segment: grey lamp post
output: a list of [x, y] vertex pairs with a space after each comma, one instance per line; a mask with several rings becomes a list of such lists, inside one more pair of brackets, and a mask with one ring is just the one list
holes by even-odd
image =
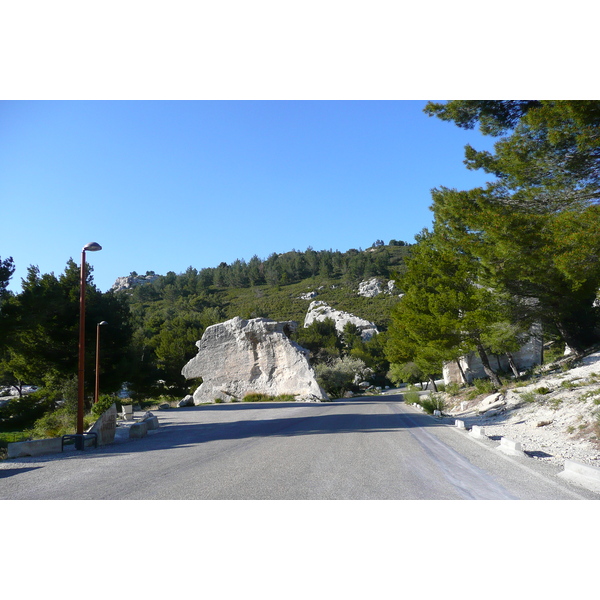
[[77, 435], [75, 445], [76, 449], [83, 450], [84, 448], [83, 430], [84, 426], [84, 370], [85, 348], [85, 296], [86, 282], [85, 255], [86, 251], [98, 251], [103, 248], [96, 242], [92, 242], [85, 245], [82, 250], [81, 260], [80, 283], [80, 313], [79, 336], [78, 378], [78, 399], [77, 418], [76, 433]]
[[101, 322], [97, 324], [96, 347], [96, 356], [95, 379], [95, 388], [94, 403], [97, 403], [99, 399], [99, 367], [100, 333], [100, 327], [109, 324], [105, 321], [101, 321]]

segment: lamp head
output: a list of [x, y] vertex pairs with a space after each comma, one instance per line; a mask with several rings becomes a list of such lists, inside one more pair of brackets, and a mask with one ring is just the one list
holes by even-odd
[[102, 250], [102, 246], [100, 245], [96, 242], [92, 242], [87, 244], [83, 247], [83, 251], [97, 251]]
[[102, 321], [97, 324], [100, 326], [109, 324], [105, 321]]

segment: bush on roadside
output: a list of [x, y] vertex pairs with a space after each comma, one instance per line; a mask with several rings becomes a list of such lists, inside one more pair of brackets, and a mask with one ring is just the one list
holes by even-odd
[[422, 398], [419, 403], [428, 414], [433, 414], [435, 410], [442, 411], [445, 409], [446, 405], [444, 400], [441, 394], [432, 393], [428, 396]]
[[113, 405], [111, 404], [115, 404], [118, 412], [122, 410], [122, 405], [119, 399], [109, 395], [101, 395], [97, 403], [93, 404], [91, 411], [93, 416], [97, 419]]
[[355, 380], [363, 380], [371, 376], [373, 372], [361, 359], [351, 356], [334, 359], [330, 364], [320, 363], [315, 366], [315, 370], [318, 383], [327, 393], [330, 397], [337, 398], [343, 397], [344, 393], [348, 391], [355, 391], [358, 389], [354, 383]]
[[409, 390], [411, 391], [407, 391], [402, 394], [404, 401], [407, 404], [419, 404], [419, 399], [420, 397], [418, 392], [413, 390]]
[[271, 396], [266, 394], [260, 393], [249, 393], [244, 396], [243, 401], [246, 402], [280, 402], [295, 401], [295, 396], [290, 394], [284, 394], [276, 396]]

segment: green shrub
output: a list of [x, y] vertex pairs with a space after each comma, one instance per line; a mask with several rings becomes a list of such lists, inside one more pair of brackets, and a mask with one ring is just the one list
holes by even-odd
[[356, 378], [365, 379], [372, 375], [372, 370], [367, 367], [363, 361], [352, 356], [347, 356], [333, 360], [330, 364], [321, 363], [315, 366], [315, 371], [319, 385], [332, 397], [342, 397], [346, 391], [355, 389], [354, 382]]
[[266, 394], [258, 393], [249, 393], [244, 396], [243, 401], [246, 402], [259, 402], [272, 401], [273, 397]]
[[461, 388], [460, 384], [459, 384], [455, 382], [450, 382], [452, 383], [447, 384], [445, 388], [445, 391], [449, 394], [453, 396], [455, 396], [459, 394]]
[[473, 383], [479, 394], [490, 394], [497, 391], [495, 386], [493, 382], [488, 378], [482, 378], [480, 379], [475, 379]]
[[[73, 434], [76, 430], [76, 415], [67, 407], [65, 407], [46, 414], [35, 422], [30, 434], [35, 439], [43, 439], [47, 438], [60, 437], [67, 434]], [[84, 428], [88, 428], [93, 420], [89, 414], [84, 417]]]
[[417, 391], [409, 390], [411, 391], [407, 391], [402, 394], [404, 400], [406, 404], [417, 404], [419, 403], [419, 399], [420, 397], [418, 392]]
[[97, 419], [113, 405], [111, 404], [115, 404], [117, 411], [122, 411], [122, 405], [119, 399], [109, 395], [101, 395], [97, 403], [93, 404], [91, 411], [92, 415]]
[[435, 410], [443, 411], [445, 408], [445, 402], [441, 395], [437, 394], [430, 394], [429, 396], [423, 397], [419, 403], [428, 414], [433, 414]]
[[535, 392], [535, 393], [543, 395], [550, 393], [551, 391], [550, 389], [544, 386], [541, 387], [536, 389]]
[[537, 400], [537, 396], [534, 392], [530, 391], [531, 392], [526, 392], [521, 395], [522, 402], [523, 401], [529, 403], [535, 402]]

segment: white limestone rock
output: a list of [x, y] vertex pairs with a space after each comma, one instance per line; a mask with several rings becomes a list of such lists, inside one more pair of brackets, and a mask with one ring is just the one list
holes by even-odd
[[288, 394], [296, 396], [296, 401], [328, 401], [328, 396], [316, 381], [315, 373], [308, 361], [309, 352], [290, 340], [284, 331], [289, 330], [291, 324], [262, 318], [247, 320], [236, 317], [228, 321], [208, 327], [197, 344], [198, 354], [183, 367], [182, 374], [188, 379], [201, 377], [203, 381], [193, 395], [195, 405], [207, 402], [241, 400], [247, 393], [261, 393], [273, 396]]
[[372, 278], [368, 280], [361, 282], [359, 285], [358, 295], [371, 298], [377, 296], [383, 292], [382, 285], [381, 281], [377, 278]]
[[130, 275], [125, 277], [118, 277], [112, 287], [111, 286], [111, 291], [119, 291], [131, 289], [140, 285], [150, 283], [157, 279], [160, 276], [154, 275], [136, 276]]
[[346, 312], [334, 309], [322, 301], [313, 301], [310, 305], [304, 321], [304, 328], [316, 321], [323, 321], [329, 318], [334, 321], [337, 332], [341, 334], [347, 323], [353, 323], [360, 331], [362, 339], [366, 341], [370, 339], [379, 332], [375, 324], [371, 322]]
[[[394, 281], [390, 280], [384, 285], [383, 281], [376, 277], [371, 278], [371, 279], [364, 281], [359, 284], [358, 295], [365, 297], [371, 298], [383, 293], [392, 295], [397, 293], [397, 289]], [[400, 298], [403, 294], [399, 294]]]

